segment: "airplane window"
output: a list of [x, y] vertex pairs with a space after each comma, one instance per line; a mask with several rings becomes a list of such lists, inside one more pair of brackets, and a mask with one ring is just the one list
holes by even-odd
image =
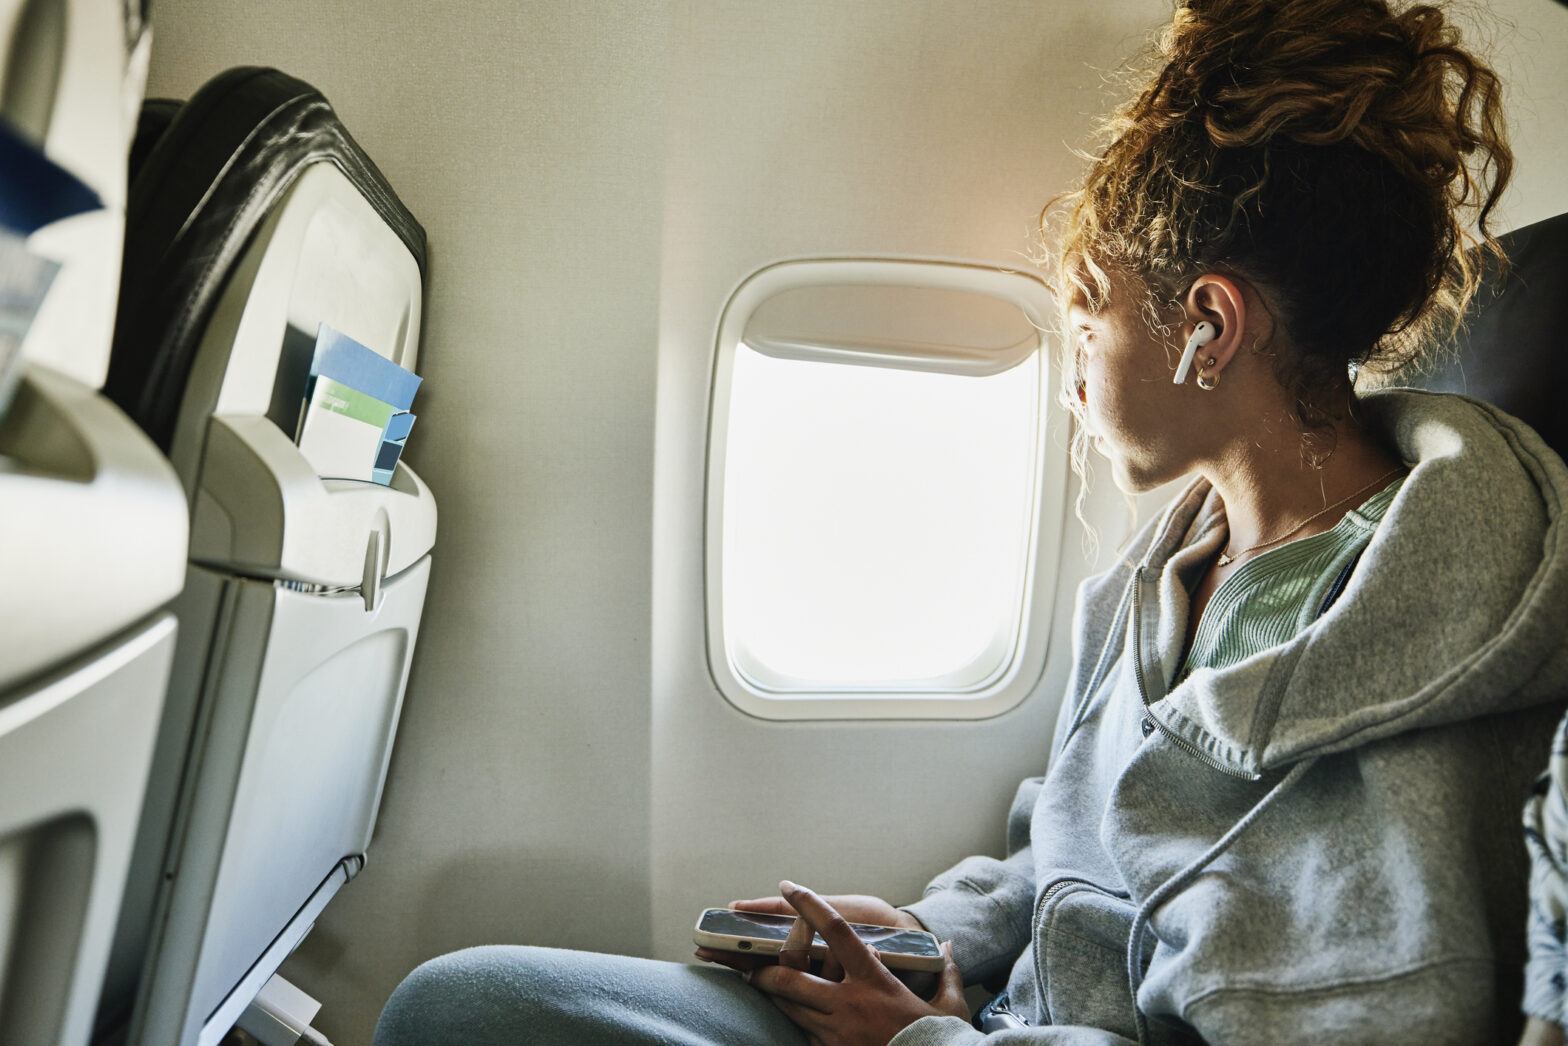
[[[1039, 673], [1031, 595], [1043, 500], [1053, 490], [1044, 430], [1049, 401], [1039, 328], [1018, 306], [991, 297], [938, 288], [836, 287], [774, 295], [786, 308], [759, 306], [733, 344], [722, 344], [710, 451], [709, 582], [710, 661], [722, 691], [745, 710], [771, 718], [979, 717], [1011, 706]], [[975, 338], [954, 335], [965, 315], [975, 318]], [[940, 324], [918, 318], [927, 307], [940, 313]], [[822, 328], [830, 313], [838, 335]]]
[[979, 687], [1006, 665], [1016, 643], [1032, 514], [1034, 458], [1040, 396], [1038, 353], [996, 376], [979, 377], [769, 358], [742, 345], [735, 362], [725, 488], [724, 609], [731, 654], [750, 682], [772, 690], [909, 686], [960, 691]]

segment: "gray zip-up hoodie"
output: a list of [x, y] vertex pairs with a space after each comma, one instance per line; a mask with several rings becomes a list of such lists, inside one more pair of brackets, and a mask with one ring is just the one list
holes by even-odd
[[923, 1018], [895, 1037], [895, 1045], [1154, 1043], [1494, 1043], [1517, 1026], [1528, 867], [1517, 816], [1568, 694], [1568, 547], [1562, 517], [1568, 470], [1531, 430], [1493, 407], [1463, 398], [1396, 389], [1364, 398], [1364, 417], [1384, 430], [1413, 468], [1342, 593], [1314, 623], [1291, 640], [1222, 670], [1199, 669], [1171, 690], [1185, 628], [1189, 588], [1225, 538], [1219, 507], [1207, 483], [1196, 483], [1137, 539], [1124, 564], [1082, 586], [1075, 617], [1075, 663], [1048, 775], [1022, 784], [1010, 816], [1007, 859], [969, 858], [934, 881], [910, 911], [953, 947], [969, 982], [1006, 979], [1010, 1002], [1033, 1026], [984, 1036], [957, 1018]]

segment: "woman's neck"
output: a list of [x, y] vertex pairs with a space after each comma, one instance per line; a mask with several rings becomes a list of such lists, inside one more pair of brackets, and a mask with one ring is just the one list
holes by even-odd
[[1326, 531], [1393, 478], [1403, 467], [1397, 455], [1349, 417], [1338, 424], [1334, 449], [1320, 469], [1304, 462], [1299, 437], [1286, 425], [1275, 438], [1249, 442], [1233, 449], [1219, 466], [1204, 471], [1224, 502], [1230, 533], [1225, 555], [1240, 558], [1245, 550], [1265, 551], [1276, 545]]

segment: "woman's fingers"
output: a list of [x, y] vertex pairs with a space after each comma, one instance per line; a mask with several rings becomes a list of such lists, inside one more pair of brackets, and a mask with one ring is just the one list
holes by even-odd
[[781, 946], [778, 956], [779, 964], [799, 970], [810, 970], [810, 950], [814, 934], [811, 925], [804, 919], [796, 918], [795, 922]]
[[819, 1046], [823, 1041], [832, 1019], [829, 1015], [778, 996], [769, 996], [769, 1000], [793, 1023], [806, 1033], [809, 1046]]
[[[861, 894], [829, 895], [822, 898], [848, 921], [913, 929], [925, 929], [914, 917], [878, 897]], [[730, 902], [728, 906], [735, 909], [793, 916], [794, 911], [781, 896], [771, 896]]]
[[929, 1001], [931, 1006], [939, 1011], [961, 1017], [967, 1021], [971, 1016], [964, 990], [963, 977], [953, 958], [951, 942], [942, 942], [941, 948], [946, 960], [937, 990]]
[[812, 891], [785, 880], [780, 885], [783, 896], [799, 914], [803, 921], [823, 937], [832, 956], [838, 961], [846, 977], [875, 978], [888, 976], [885, 967], [870, 948], [856, 936], [849, 924], [838, 912]]
[[919, 998], [929, 1000], [934, 996], [938, 988], [941, 975], [940, 971], [907, 970], [903, 969], [889, 969], [893, 976]]
[[[849, 975], [840, 981], [829, 980], [789, 966], [778, 965], [756, 971], [748, 978], [751, 984], [767, 995], [772, 1003], [805, 1033], [810, 1046], [887, 1043], [903, 1029], [924, 1016], [954, 1016], [967, 1020], [969, 1015], [961, 977], [948, 942], [941, 946], [946, 962], [932, 1000], [924, 1002], [890, 974], [831, 907], [813, 893], [787, 882], [781, 884], [785, 897], [799, 910], [802, 923], [813, 923], [835, 951], [840, 951]], [[855, 968], [864, 960], [875, 973], [871, 976], [859, 976]]]
[[808, 1008], [820, 1014], [831, 1013], [833, 1008], [833, 991], [838, 985], [797, 969], [779, 964], [756, 969], [749, 977], [749, 983], [778, 1001], [782, 1000], [798, 1006]]

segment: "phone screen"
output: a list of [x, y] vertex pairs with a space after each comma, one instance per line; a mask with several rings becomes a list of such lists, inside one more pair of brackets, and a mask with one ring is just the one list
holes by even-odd
[[[699, 929], [713, 933], [780, 941], [784, 941], [795, 922], [795, 917], [724, 909], [705, 910]], [[875, 950], [883, 953], [919, 956], [940, 956], [941, 952], [931, 934], [921, 931], [854, 923], [849, 923], [857, 936]], [[813, 934], [813, 945], [826, 945], [820, 934]]]

